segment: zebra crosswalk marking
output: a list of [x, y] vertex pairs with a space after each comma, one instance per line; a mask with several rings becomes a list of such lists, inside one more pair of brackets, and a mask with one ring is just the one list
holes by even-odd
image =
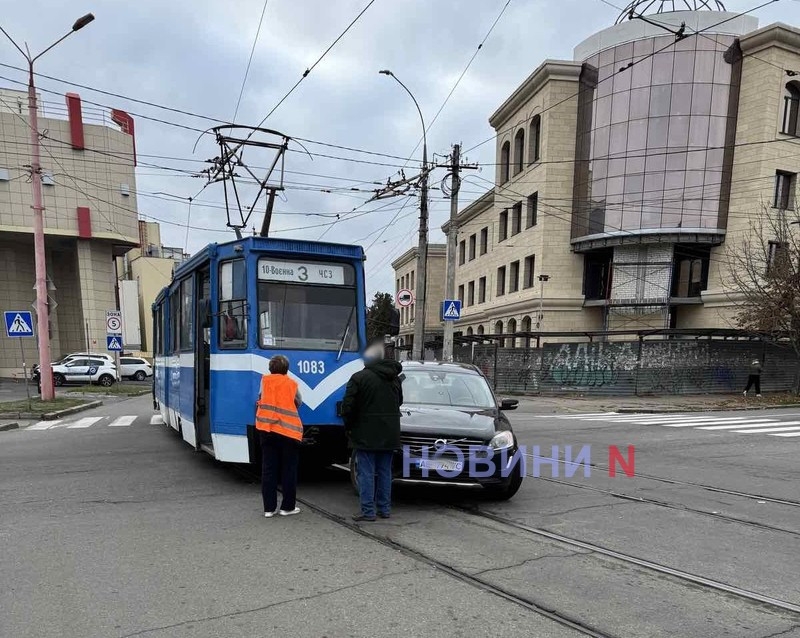
[[40, 421], [35, 424], [30, 426], [25, 429], [29, 430], [46, 430], [51, 428], [61, 423], [61, 420], [56, 420], [52, 421]]
[[108, 425], [111, 427], [122, 427], [129, 426], [136, 420], [137, 416], [121, 416]]
[[773, 419], [756, 419], [735, 423], [729, 423], [722, 425], [701, 426], [697, 429], [710, 430], [737, 430], [750, 427], [759, 428], [781, 425], [781, 422]]
[[[800, 431], [800, 427], [796, 425], [799, 422], [794, 422], [795, 425], [793, 427], [788, 427], [792, 423], [785, 423], [781, 424], [785, 427], [777, 427], [761, 428], [737, 430], [736, 432], [745, 434], [756, 433], [790, 432], [795, 431]], [[779, 421], [774, 424], [778, 425]]]
[[782, 437], [800, 437], [800, 432], [794, 432], [792, 433], [779, 433], [771, 434], [771, 436]]
[[72, 424], [67, 426], [68, 429], [73, 429], [77, 428], [79, 429], [86, 428], [90, 427], [105, 417], [87, 417], [78, 420], [78, 421]]
[[151, 417], [150, 422], [151, 425], [164, 425], [163, 416], [159, 414]]

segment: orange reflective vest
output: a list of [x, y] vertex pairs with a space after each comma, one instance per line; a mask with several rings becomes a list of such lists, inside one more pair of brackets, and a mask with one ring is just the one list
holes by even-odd
[[303, 426], [299, 416], [295, 402], [298, 387], [296, 382], [286, 375], [280, 374], [267, 374], [262, 377], [259, 402], [257, 406], [255, 427], [259, 430], [276, 433], [300, 441], [303, 436]]

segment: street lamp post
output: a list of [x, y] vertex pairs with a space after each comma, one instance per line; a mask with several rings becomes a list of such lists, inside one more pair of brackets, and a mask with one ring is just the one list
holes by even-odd
[[538, 278], [540, 285], [540, 299], [538, 319], [537, 326], [538, 332], [541, 332], [543, 321], [543, 308], [544, 288], [544, 284], [550, 280], [550, 276], [545, 274], [541, 274]]
[[54, 394], [51, 366], [47, 280], [41, 180], [40, 146], [37, 111], [37, 102], [34, 78], [34, 62], [68, 37], [94, 20], [93, 14], [89, 13], [76, 20], [71, 30], [37, 55], [32, 57], [30, 53], [20, 47], [1, 26], [0, 30], [24, 57], [28, 63], [29, 78], [28, 89], [29, 122], [31, 146], [31, 177], [34, 218], [34, 242], [36, 306], [41, 392], [41, 400], [53, 400]]
[[418, 111], [423, 131], [423, 148], [422, 175], [420, 199], [419, 234], [415, 299], [415, 319], [412, 359], [424, 360], [425, 314], [427, 271], [428, 237], [428, 176], [427, 153], [427, 133], [424, 118], [417, 100], [408, 88], [389, 70], [382, 70], [378, 73], [394, 78], [412, 99]]

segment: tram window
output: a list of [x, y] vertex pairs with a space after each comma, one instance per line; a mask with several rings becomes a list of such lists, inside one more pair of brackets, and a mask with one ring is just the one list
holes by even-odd
[[220, 265], [220, 289], [219, 331], [220, 347], [227, 348], [245, 348], [247, 344], [247, 312], [246, 289], [246, 271], [244, 259], [224, 262]]
[[177, 353], [180, 348], [180, 297], [177, 290], [170, 295], [169, 311], [170, 319], [170, 329], [171, 338], [170, 349], [171, 353]]
[[260, 345], [265, 348], [289, 348], [337, 351], [341, 346], [344, 351], [356, 351], [358, 347], [356, 301], [356, 292], [354, 288], [344, 287], [298, 285], [273, 282], [259, 282], [259, 331]]
[[190, 351], [193, 346], [193, 317], [192, 313], [193, 285], [192, 279], [188, 278], [181, 283], [181, 320], [180, 349], [183, 351]]

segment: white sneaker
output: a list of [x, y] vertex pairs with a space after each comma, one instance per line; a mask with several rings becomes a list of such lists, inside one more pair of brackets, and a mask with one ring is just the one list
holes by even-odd
[[746, 397], [748, 392], [746, 391], [744, 391], [743, 393], [743, 397], [744, 396]]
[[266, 512], [264, 513], [264, 517], [268, 518], [272, 517], [277, 513], [274, 511], [270, 512]]
[[289, 511], [281, 510], [279, 511], [279, 515], [282, 516], [288, 516], [295, 515], [300, 513], [300, 508], [296, 507], [294, 509]]

